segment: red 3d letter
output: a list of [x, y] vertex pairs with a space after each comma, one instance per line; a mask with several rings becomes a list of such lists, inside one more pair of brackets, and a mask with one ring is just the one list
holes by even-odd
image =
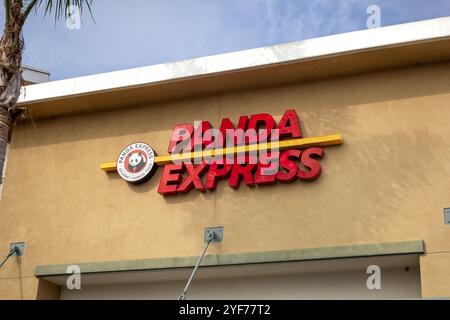
[[239, 188], [241, 177], [244, 179], [244, 183], [249, 186], [254, 186], [253, 177], [253, 172], [256, 168], [256, 164], [247, 164], [241, 165], [236, 163], [232, 165], [232, 167], [231, 174], [229, 180], [229, 186], [233, 188]]
[[[242, 141], [244, 134], [244, 133], [247, 128], [248, 121], [248, 117], [246, 116], [240, 116], [237, 128], [235, 128], [235, 127], [229, 118], [223, 118], [220, 127], [220, 131], [222, 132], [223, 138], [224, 139], [223, 143], [224, 147], [227, 141], [231, 145], [236, 145]], [[233, 135], [229, 134], [233, 132]], [[232, 140], [230, 142], [230, 139], [234, 139]], [[241, 130], [236, 130], [236, 129], [240, 129]], [[228, 132], [228, 137], [227, 134], [227, 130]]]
[[298, 166], [294, 160], [300, 160], [301, 150], [291, 149], [283, 152], [280, 157], [280, 164], [281, 170], [277, 173], [276, 178], [277, 180], [286, 183], [294, 182], [297, 178]]
[[188, 177], [180, 184], [177, 190], [178, 192], [185, 193], [189, 192], [194, 186], [196, 190], [204, 191], [204, 187], [202, 182], [200, 178], [208, 169], [208, 166], [204, 161], [196, 167], [193, 164], [189, 163], [185, 163], [185, 167], [186, 167], [188, 173]]
[[193, 145], [192, 137], [194, 130], [193, 124], [181, 124], [177, 125], [173, 128], [171, 139], [168, 148], [168, 153], [180, 153], [181, 150], [186, 151], [192, 151]]
[[299, 169], [298, 173], [298, 177], [302, 180], [308, 181], [312, 181], [318, 178], [321, 174], [322, 169], [318, 160], [324, 157], [324, 151], [320, 148], [315, 147], [304, 150], [301, 156], [301, 162], [305, 167], [309, 169], [306, 173]]
[[158, 193], [165, 195], [175, 194], [178, 192], [177, 187], [180, 182], [182, 178], [180, 173], [184, 170], [184, 163], [178, 164], [169, 164], [164, 166], [164, 169], [161, 177], [160, 182], [158, 189]]
[[276, 124], [274, 119], [271, 114], [264, 113], [259, 114], [251, 115], [250, 118], [249, 122], [248, 129], [252, 129], [256, 131], [256, 134], [259, 134], [258, 130], [263, 129], [267, 130], [267, 135], [264, 136], [268, 139], [270, 137], [271, 131], [273, 128], [274, 130]]
[[229, 176], [232, 166], [231, 164], [220, 164], [214, 163], [210, 165], [210, 168], [207, 177], [205, 186], [207, 190], [212, 191], [216, 190], [217, 184], [217, 180], [221, 178], [225, 178]]
[[195, 150], [203, 150], [205, 146], [210, 144], [213, 140], [209, 138], [207, 142], [205, 138], [204, 140], [204, 133], [208, 130], [212, 128], [212, 127], [209, 121], [202, 121], [200, 122], [196, 122], [197, 125], [198, 123], [198, 127], [195, 127], [193, 136], [194, 142], [193, 140]]
[[288, 137], [293, 138], [301, 138], [302, 136], [300, 125], [297, 114], [295, 110], [292, 109], [285, 112], [277, 127], [279, 131], [279, 135], [280, 139]]

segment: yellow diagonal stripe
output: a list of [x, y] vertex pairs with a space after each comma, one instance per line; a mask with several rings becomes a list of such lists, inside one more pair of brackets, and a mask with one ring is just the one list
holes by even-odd
[[[316, 137], [293, 139], [276, 142], [240, 146], [227, 148], [223, 148], [215, 150], [201, 151], [177, 154], [172, 155], [156, 156], [154, 161], [158, 165], [164, 165], [172, 163], [176, 160], [192, 160], [196, 158], [204, 157], [205, 158], [214, 156], [234, 154], [252, 151], [265, 150], [270, 150], [277, 147], [281, 150], [292, 149], [300, 149], [310, 147], [322, 147], [342, 144], [343, 140], [341, 134], [335, 134], [331, 135], [321, 136]], [[109, 162], [107, 163], [103, 163], [99, 166], [103, 171], [108, 172], [116, 171], [116, 162]]]

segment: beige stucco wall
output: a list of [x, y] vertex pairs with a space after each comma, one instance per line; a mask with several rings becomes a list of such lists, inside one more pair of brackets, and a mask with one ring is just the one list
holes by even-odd
[[450, 253], [448, 252], [437, 252], [423, 255], [420, 262], [422, 295], [425, 297], [447, 298], [450, 296], [449, 292], [450, 276]]
[[[445, 268], [449, 260], [441, 257], [450, 251], [450, 226], [444, 225], [443, 208], [450, 206], [450, 107], [450, 63], [421, 66], [316, 82], [221, 95], [118, 110], [41, 120], [34, 126], [28, 124], [20, 125], [14, 130], [0, 210], [0, 252], [7, 253], [8, 243], [22, 240], [26, 242], [26, 250], [20, 264], [13, 258], [0, 271], [0, 298], [36, 298], [38, 282], [34, 277], [34, 268], [40, 265], [198, 255], [201, 249], [204, 227], [222, 224], [225, 228], [225, 242], [210, 248], [211, 253], [246, 252], [424, 239], [427, 253], [421, 263], [423, 296], [450, 296], [450, 279]], [[114, 174], [106, 174], [98, 168], [100, 163], [114, 161], [122, 147], [134, 141], [147, 142], [161, 155], [166, 153], [172, 127], [176, 124], [208, 119], [216, 127], [221, 118], [228, 117], [236, 121], [240, 115], [264, 112], [271, 113], [279, 120], [284, 111], [294, 107], [299, 114], [305, 137], [341, 133], [346, 141], [342, 146], [326, 147], [321, 179], [311, 183], [298, 182], [250, 189], [243, 184], [239, 190], [232, 190], [224, 179], [214, 193], [200, 193], [194, 190], [186, 195], [163, 197], [156, 192], [162, 169], [148, 182], [139, 186], [131, 186]]]

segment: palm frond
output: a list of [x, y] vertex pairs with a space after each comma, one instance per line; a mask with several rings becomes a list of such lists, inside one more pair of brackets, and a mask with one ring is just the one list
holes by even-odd
[[4, 0], [5, 17], [5, 22], [8, 23], [10, 19], [10, 4], [9, 0]]
[[25, 18], [33, 8], [36, 12], [39, 8], [44, 7], [44, 15], [54, 15], [55, 21], [62, 19], [67, 19], [70, 14], [70, 9], [72, 6], [77, 7], [81, 15], [83, 13], [83, 9], [86, 7], [92, 19], [93, 19], [92, 9], [92, 5], [95, 0], [24, 0], [24, 14]]

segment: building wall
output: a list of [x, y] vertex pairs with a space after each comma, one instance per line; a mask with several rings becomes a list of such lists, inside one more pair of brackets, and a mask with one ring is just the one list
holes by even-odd
[[[223, 225], [225, 229], [225, 241], [210, 248], [210, 253], [229, 253], [276, 250], [424, 239], [427, 253], [421, 260], [422, 293], [425, 297], [450, 296], [450, 277], [445, 267], [450, 264], [450, 227], [444, 225], [443, 208], [449, 206], [450, 174], [450, 63], [425, 65], [310, 83], [240, 92], [103, 112], [39, 120], [36, 125], [22, 124], [15, 128], [9, 156], [3, 195], [0, 205], [0, 242], [6, 255], [8, 242], [26, 241], [25, 255], [20, 262], [11, 259], [0, 271], [0, 298], [36, 298], [38, 280], [34, 276], [35, 266], [40, 265], [198, 255], [203, 245], [203, 231], [206, 226]], [[250, 188], [244, 185], [238, 190], [232, 190], [224, 179], [213, 193], [200, 193], [194, 190], [185, 195], [163, 197], [156, 192], [162, 169], [149, 181], [141, 186], [130, 186], [115, 174], [106, 174], [98, 168], [101, 163], [115, 160], [122, 147], [134, 141], [147, 142], [161, 155], [166, 153], [172, 127], [177, 124], [199, 120], [208, 120], [217, 127], [221, 118], [228, 117], [236, 121], [240, 115], [264, 112], [273, 114], [278, 121], [286, 109], [297, 109], [305, 138], [341, 132], [345, 141], [343, 145], [325, 148], [322, 176], [316, 181]]]

